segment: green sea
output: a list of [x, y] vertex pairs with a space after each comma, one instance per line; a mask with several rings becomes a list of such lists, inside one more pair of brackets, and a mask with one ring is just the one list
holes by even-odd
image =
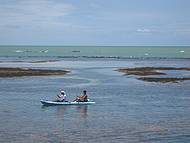
[[45, 57], [43, 56], [52, 57], [65, 57], [63, 58], [70, 57], [76, 57], [97, 58], [190, 58], [190, 46], [0, 46], [0, 55], [1, 57], [6, 56], [14, 56], [25, 57], [29, 56], [40, 57], [40, 56]]

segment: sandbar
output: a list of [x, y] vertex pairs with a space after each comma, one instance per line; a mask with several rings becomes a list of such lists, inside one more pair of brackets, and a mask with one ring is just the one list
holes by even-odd
[[44, 76], [59, 75], [64, 75], [70, 72], [71, 71], [63, 70], [51, 70], [39, 69], [23, 68], [7, 68], [1, 67], [0, 70], [0, 77], [14, 77], [29, 76]]
[[136, 67], [134, 68], [121, 68], [116, 70], [123, 73], [124, 73], [128, 75], [137, 75], [141, 76], [156, 75], [165, 75], [167, 74], [161, 71], [168, 70], [183, 70], [190, 71], [190, 68], [184, 68], [186, 67], [182, 68], [168, 67]]
[[[134, 68], [121, 68], [116, 70], [123, 73], [126, 75], [134, 75], [138, 76], [137, 79], [140, 80], [148, 82], [157, 82], [166, 83], [171, 82], [176, 83], [180, 81], [190, 80], [190, 77], [171, 77], [170, 76], [163, 72], [167, 70], [174, 71], [174, 70], [179, 71], [190, 71], [190, 68], [186, 67], [179, 68], [171, 67], [136, 67]], [[165, 76], [163, 77], [145, 77], [148, 76], [152, 76], [154, 75], [166, 75], [166, 78]]]

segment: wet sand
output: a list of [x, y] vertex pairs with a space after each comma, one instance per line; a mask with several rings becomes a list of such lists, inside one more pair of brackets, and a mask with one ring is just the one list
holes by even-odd
[[43, 76], [58, 75], [64, 75], [70, 72], [71, 71], [61, 70], [48, 70], [40, 69], [20, 68], [0, 68], [0, 77], [14, 77], [29, 76]]
[[188, 77], [146, 77], [144, 76], [157, 75], [168, 75], [162, 71], [175, 71], [173, 70], [178, 71], [190, 71], [190, 68], [185, 67], [183, 68], [166, 67], [136, 67], [134, 68], [125, 68], [117, 69], [117, 71], [124, 73], [126, 74], [124, 75], [135, 75], [140, 76], [142, 77], [137, 77], [137, 79], [142, 80], [148, 82], [159, 82], [164, 83], [173, 82], [175, 83], [181, 81], [190, 80], [190, 78]]

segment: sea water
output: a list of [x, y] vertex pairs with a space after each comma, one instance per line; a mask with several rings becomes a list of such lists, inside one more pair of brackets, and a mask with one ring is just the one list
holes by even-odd
[[[63, 76], [48, 76], [0, 78], [0, 142], [9, 142], [22, 143], [26, 142], [30, 143], [35, 142], [59, 142], [72, 143], [70, 142], [82, 143], [86, 142], [93, 143], [100, 142], [104, 143], [117, 142], [149, 142], [147, 143], [158, 142], [164, 143], [173, 142], [181, 142], [186, 143], [190, 142], [190, 81], [186, 81], [177, 83], [151, 83], [137, 80], [135, 76], [126, 76], [114, 70], [123, 67], [143, 67], [148, 66], [161, 67], [189, 67], [190, 60], [189, 59], [188, 48], [178, 47], [178, 50], [170, 48], [170, 51], [184, 51], [177, 54], [188, 54], [183, 57], [173, 56], [168, 49], [167, 55], [172, 55], [169, 59], [162, 56], [151, 58], [138, 57], [140, 58], [115, 58], [119, 55], [111, 55], [112, 57], [103, 54], [104, 58], [100, 57], [94, 57], [99, 55], [88, 57], [71, 57], [72, 55], [68, 57], [50, 56], [33, 55], [26, 51], [27, 55], [13, 55], [2, 53], [0, 67], [20, 67], [50, 69], [66, 69], [72, 72]], [[86, 89], [90, 98], [96, 102], [96, 105], [72, 106], [53, 106], [45, 107], [40, 104], [41, 99], [53, 100], [61, 89], [65, 90], [69, 100], [73, 100], [77, 95], [81, 94], [82, 90]], [[178, 71], [180, 72], [173, 72], [171, 76], [190, 76], [190, 72]], [[57, 61], [50, 62], [32, 63], [30, 61], [56, 59]], [[14, 51], [17, 50], [22, 50], [23, 47], [12, 47], [4, 50]], [[74, 54], [81, 54], [81, 47], [79, 52], [75, 50]], [[151, 49], [155, 54], [160, 55], [153, 49]], [[47, 54], [51, 49], [50, 47], [47, 53], [42, 54]], [[38, 49], [36, 46], [34, 49]]]
[[76, 58], [80, 57], [91, 58], [144, 58], [152, 57], [157, 58], [190, 58], [190, 47], [188, 46], [0, 46], [0, 57], [4, 56], [29, 57], [57, 57], [64, 58], [71, 57]]

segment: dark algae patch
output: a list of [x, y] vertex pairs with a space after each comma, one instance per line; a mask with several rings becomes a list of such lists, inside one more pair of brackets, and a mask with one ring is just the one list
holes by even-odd
[[155, 69], [147, 67], [143, 67], [145, 68], [130, 68], [118, 69], [119, 72], [122, 72], [126, 74], [127, 75], [139, 75], [143, 76], [152, 75], [164, 75], [165, 73], [160, 72], [155, 70]]
[[163, 72], [166, 71], [175, 71], [173, 70], [178, 71], [190, 71], [190, 68], [182, 67], [184, 68], [167, 67], [137, 67], [133, 68], [123, 68], [116, 70], [123, 73], [125, 73], [125, 75], [135, 75], [140, 76], [142, 77], [137, 77], [137, 79], [148, 82], [157, 82], [166, 83], [171, 82], [176, 83], [180, 81], [190, 80], [190, 77], [148, 77], [146, 76], [155, 75], [165, 75], [167, 74]]
[[166, 67], [136, 67], [134, 68], [122, 68], [117, 70], [117, 71], [125, 73], [127, 75], [137, 75], [141, 76], [156, 75], [166, 75], [166, 73], [160, 71], [169, 70], [183, 70], [190, 71], [190, 68], [182, 68]]
[[153, 77], [141, 77], [137, 78], [137, 79], [149, 82], [157, 82], [166, 83], [171, 82], [176, 83], [181, 81], [190, 80], [190, 78], [173, 78], [169, 77], [167, 78]]
[[58, 75], [64, 75], [70, 71], [62, 70], [50, 70], [38, 69], [34, 69], [18, 68], [0, 68], [0, 77], [14, 77], [29, 76], [43, 76]]

